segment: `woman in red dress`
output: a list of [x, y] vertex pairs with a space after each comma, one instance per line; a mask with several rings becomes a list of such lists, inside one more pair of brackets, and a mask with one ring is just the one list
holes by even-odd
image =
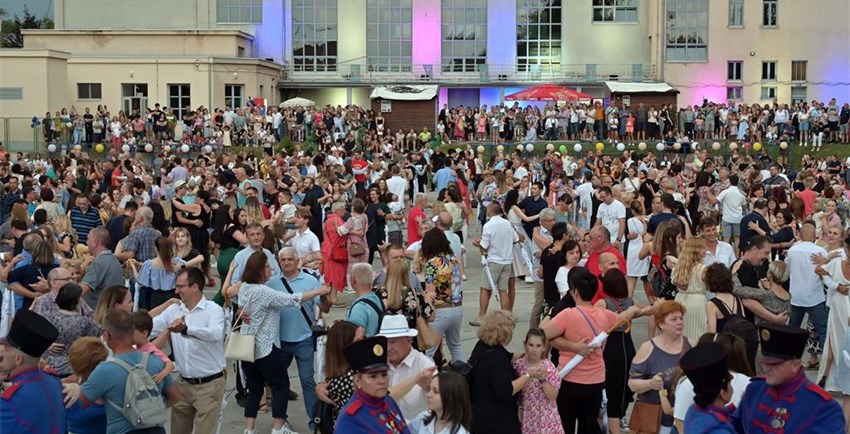
[[[345, 204], [341, 202], [337, 202], [332, 205], [332, 212], [327, 218], [323, 226], [324, 235], [324, 239], [321, 250], [324, 259], [323, 264], [323, 273], [326, 284], [331, 285], [334, 290], [330, 294], [333, 307], [345, 307], [344, 303], [337, 300], [337, 293], [342, 291], [346, 284], [346, 272], [348, 264], [348, 254], [346, 246], [347, 236], [340, 235], [339, 228], [345, 224], [343, 217], [345, 213]], [[335, 250], [340, 253], [333, 254]]]

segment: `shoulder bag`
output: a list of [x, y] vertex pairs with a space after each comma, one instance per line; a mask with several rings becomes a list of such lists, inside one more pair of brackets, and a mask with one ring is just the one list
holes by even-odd
[[[300, 304], [300, 312], [305, 321], [307, 325], [311, 330], [312, 340], [314, 347], [314, 351], [316, 348], [316, 344], [319, 337], [327, 334], [327, 328], [323, 325], [312, 322], [303, 304]], [[294, 295], [294, 292], [291, 288], [285, 277], [281, 276], [281, 280], [283, 283], [288, 293]]]
[[[240, 332], [242, 325], [239, 323], [246, 309], [253, 298], [253, 294], [243, 307], [234, 324], [239, 324], [234, 325], [228, 338], [225, 344], [225, 358], [232, 359], [253, 363], [255, 360], [255, 350], [256, 336], [244, 334]], [[268, 316], [267, 313], [260, 324], [258, 330], [262, 329], [263, 324]]]

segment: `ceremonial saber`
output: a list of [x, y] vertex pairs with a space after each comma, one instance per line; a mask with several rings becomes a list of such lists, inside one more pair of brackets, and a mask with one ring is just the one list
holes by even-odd
[[481, 255], [481, 262], [485, 276], [486, 276], [488, 283], [492, 292], [496, 295], [497, 301], [499, 296], [498, 293], [499, 292], [494, 280], [491, 272], [489, 269], [486, 255]]
[[[625, 320], [620, 320], [607, 330], [595, 336], [593, 340], [588, 343], [589, 346], [595, 348], [601, 347], [607, 338], [611, 333], [622, 325], [626, 325], [627, 329], [627, 333], [630, 329], [630, 322]], [[561, 379], [565, 377], [586, 358], [582, 355], [576, 354], [559, 372]]]

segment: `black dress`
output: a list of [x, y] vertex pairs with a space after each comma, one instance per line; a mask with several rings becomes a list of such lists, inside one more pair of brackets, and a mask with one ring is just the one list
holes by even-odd
[[[632, 361], [636, 354], [636, 350], [630, 333], [624, 328], [620, 328], [610, 334], [606, 342], [603, 353], [606, 371], [605, 385], [608, 401], [608, 416], [614, 418], [623, 418], [629, 405], [633, 400], [633, 393], [628, 386], [628, 379]], [[624, 299], [618, 300], [609, 298], [605, 299], [607, 309], [619, 313], [629, 308], [634, 304], [632, 299], [628, 297]]]
[[521, 432], [521, 425], [518, 415], [518, 403], [513, 391], [512, 381], [518, 377], [511, 363], [512, 355], [503, 346], [490, 346], [478, 340], [469, 359], [472, 369], [469, 375], [473, 419], [471, 432], [478, 433], [498, 433], [515, 434]]
[[201, 220], [203, 224], [199, 227], [192, 225], [187, 225], [185, 226], [189, 232], [193, 248], [197, 249], [200, 254], [204, 257], [202, 268], [206, 275], [207, 271], [208, 273], [210, 260], [209, 255], [209, 233], [208, 229], [210, 222], [210, 213], [204, 206], [200, 206], [201, 210], [200, 214], [197, 216], [189, 215], [188, 218], [195, 220]]

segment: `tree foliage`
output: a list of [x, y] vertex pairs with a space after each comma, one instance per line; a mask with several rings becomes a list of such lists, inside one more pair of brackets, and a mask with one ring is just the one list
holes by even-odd
[[[23, 48], [23, 37], [21, 33], [21, 29], [50, 29], [54, 28], [54, 21], [46, 17], [39, 18], [30, 11], [28, 7], [24, 7], [23, 16], [16, 14], [12, 19], [3, 19], [0, 25], [0, 45], [4, 48]], [[4, 17], [7, 13], [0, 7], [0, 17]]]

